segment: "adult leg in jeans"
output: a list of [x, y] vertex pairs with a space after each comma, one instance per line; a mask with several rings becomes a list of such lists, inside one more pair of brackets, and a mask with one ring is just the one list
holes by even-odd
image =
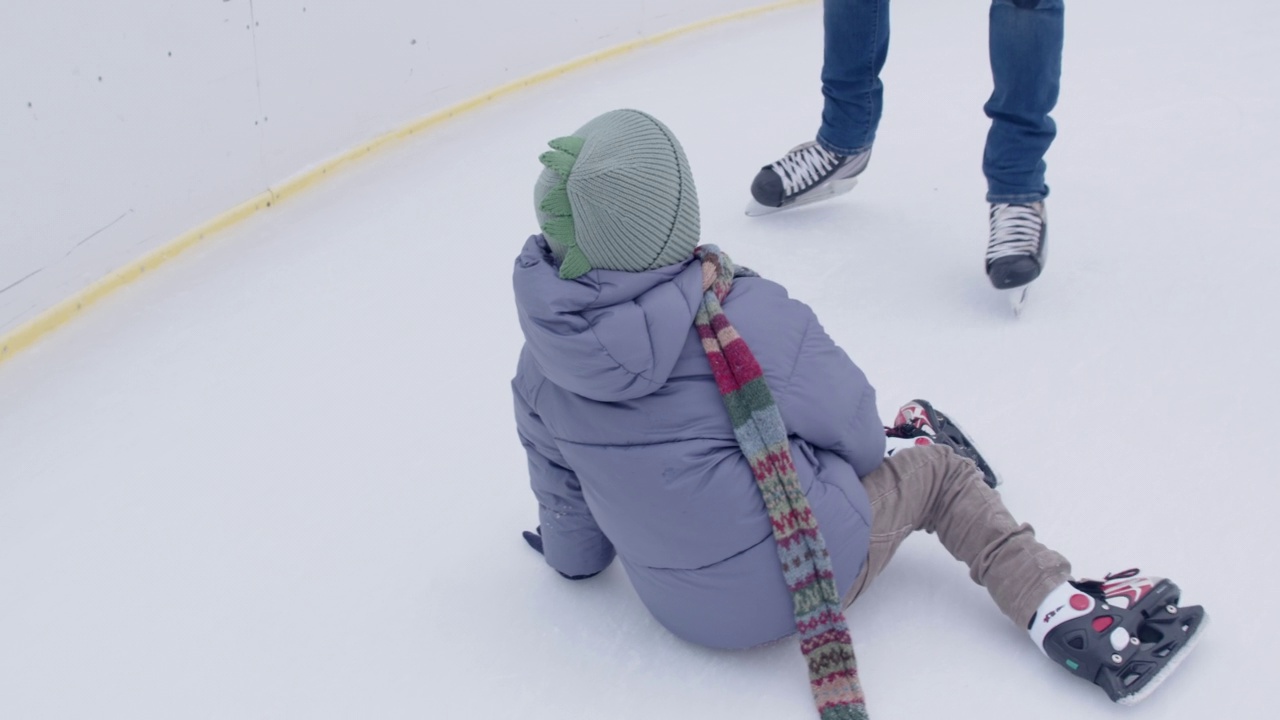
[[936, 445], [900, 450], [862, 480], [874, 507], [868, 560], [845, 599], [846, 606], [859, 596], [885, 567], [905, 538], [917, 529], [936, 534], [949, 553], [969, 566], [972, 579], [986, 588], [1002, 612], [1024, 631], [1042, 601], [1071, 576], [1068, 560], [1038, 542], [1030, 525], [1016, 523], [997, 493], [985, 484], [981, 473], [971, 461], [955, 454], [948, 446]]
[[879, 77], [887, 56], [889, 36], [889, 0], [824, 0], [824, 64], [822, 70], [824, 105], [822, 124], [817, 137], [818, 143], [831, 152], [841, 155], [854, 155], [872, 145], [881, 115], [883, 100], [883, 86]]
[[983, 109], [992, 121], [984, 154], [983, 170], [988, 182], [988, 201], [994, 203], [1031, 203], [1047, 197], [1044, 156], [1056, 134], [1056, 125], [1049, 115], [1058, 99], [1064, 29], [1064, 0], [992, 0], [989, 23], [990, 60], [995, 89]]

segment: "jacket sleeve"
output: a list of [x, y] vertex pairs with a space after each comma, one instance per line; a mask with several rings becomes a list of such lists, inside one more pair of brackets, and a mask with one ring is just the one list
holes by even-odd
[[850, 463], [859, 477], [864, 477], [882, 463], [885, 449], [884, 429], [876, 405], [875, 391], [862, 371], [827, 334], [809, 307], [803, 306], [806, 325], [792, 372], [778, 400], [788, 431], [813, 445], [835, 453]]
[[518, 389], [513, 387], [518, 435], [527, 455], [531, 485], [538, 502], [544, 558], [551, 567], [567, 576], [591, 575], [602, 571], [611, 563], [615, 555], [614, 547], [598, 526], [585, 500], [578, 478], [562, 457], [549, 430]]

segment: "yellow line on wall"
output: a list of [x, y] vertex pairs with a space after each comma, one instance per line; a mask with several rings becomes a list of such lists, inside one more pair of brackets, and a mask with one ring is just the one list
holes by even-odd
[[342, 153], [255, 196], [97, 280], [68, 298], [56, 304], [0, 338], [0, 364], [69, 321], [89, 306], [171, 260], [210, 236], [311, 187], [334, 171], [418, 133], [512, 93], [594, 64], [714, 26], [812, 2], [816, 0], [784, 0], [703, 20], [605, 49], [505, 84], [472, 98], [438, 111], [377, 137], [365, 144]]

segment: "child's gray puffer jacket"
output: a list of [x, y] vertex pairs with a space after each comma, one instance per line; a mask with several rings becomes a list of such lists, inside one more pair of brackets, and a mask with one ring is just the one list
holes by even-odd
[[[513, 383], [519, 437], [527, 451], [532, 486], [538, 501], [546, 562], [566, 575], [590, 575], [606, 568], [617, 553], [640, 598], [662, 624], [686, 640], [717, 648], [745, 648], [795, 633], [792, 599], [784, 582], [769, 518], [749, 466], [740, 449], [692, 321], [702, 297], [700, 265], [692, 261], [638, 273], [594, 270], [574, 280], [562, 280], [544, 239], [531, 237], [515, 264], [514, 285], [519, 318], [526, 340]], [[736, 280], [722, 307], [760, 363], [786, 425], [799, 478], [829, 548], [839, 592], [846, 593], [862, 568], [868, 549], [871, 506], [859, 479], [881, 464], [885, 441], [873, 390], [864, 375], [824, 331], [810, 308], [769, 280], [745, 276]]]

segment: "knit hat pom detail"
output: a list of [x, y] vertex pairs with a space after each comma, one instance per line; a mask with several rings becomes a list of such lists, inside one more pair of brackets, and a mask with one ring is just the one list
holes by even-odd
[[563, 279], [572, 279], [580, 276], [591, 270], [590, 263], [577, 244], [573, 221], [572, 209], [567, 190], [568, 179], [585, 142], [584, 138], [570, 136], [553, 139], [548, 145], [554, 149], [539, 156], [539, 162], [560, 176], [560, 180], [549, 191], [538, 207], [548, 218], [540, 225], [544, 235], [564, 249], [564, 257], [561, 262], [559, 276]]

